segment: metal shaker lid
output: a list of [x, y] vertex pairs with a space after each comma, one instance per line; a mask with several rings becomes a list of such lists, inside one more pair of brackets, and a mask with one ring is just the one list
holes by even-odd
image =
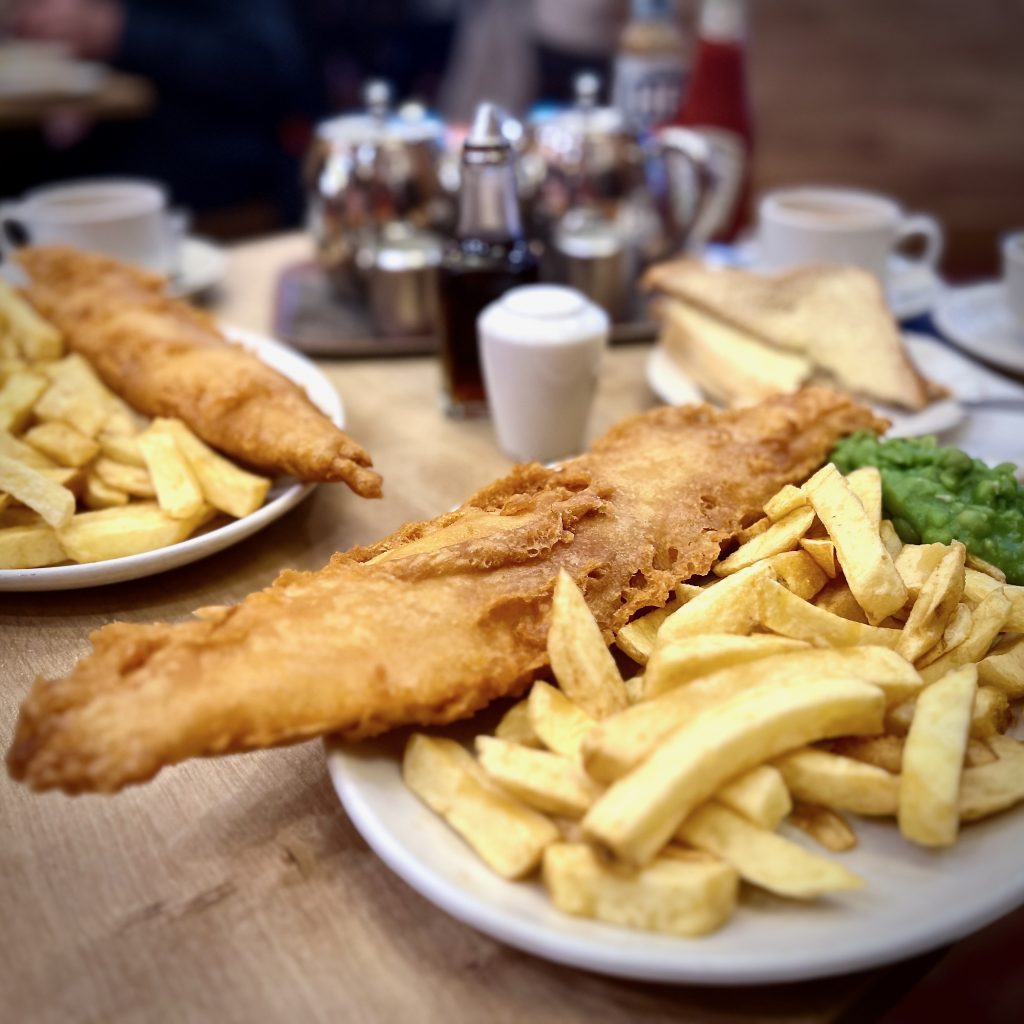
[[596, 72], [584, 71], [577, 75], [573, 82], [574, 100], [573, 106], [553, 111], [549, 110], [531, 119], [535, 127], [568, 133], [574, 136], [596, 136], [622, 133], [626, 129], [622, 112], [615, 107], [598, 105], [602, 83], [602, 79]]
[[399, 223], [392, 223], [385, 228], [377, 244], [373, 262], [377, 269], [392, 273], [413, 270], [418, 270], [439, 265], [442, 254], [442, 241], [437, 235]]
[[409, 143], [440, 140], [444, 130], [443, 122], [432, 116], [419, 104], [403, 104], [396, 113], [391, 111], [392, 97], [391, 86], [385, 80], [371, 79], [365, 85], [363, 92], [365, 112], [346, 114], [321, 122], [316, 129], [317, 137], [329, 143], [352, 146], [393, 141]]

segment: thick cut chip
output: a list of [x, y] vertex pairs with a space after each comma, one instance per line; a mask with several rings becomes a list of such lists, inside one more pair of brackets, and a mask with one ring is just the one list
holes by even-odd
[[74, 494], [67, 488], [52, 480], [46, 474], [50, 471], [33, 468], [6, 456], [0, 455], [0, 491], [5, 492], [39, 514], [48, 525], [55, 528], [64, 526], [71, 521], [76, 505]]
[[708, 710], [672, 732], [640, 766], [610, 787], [589, 810], [583, 821], [584, 834], [631, 864], [643, 864], [652, 860], [691, 811], [737, 775], [787, 751], [818, 740], [838, 736], [881, 733], [885, 701], [879, 688], [850, 679], [794, 679], [754, 688]]
[[0, 430], [18, 433], [28, 424], [38, 399], [45, 391], [47, 386], [45, 378], [31, 371], [16, 371], [7, 377], [0, 389]]
[[1024, 632], [1024, 587], [1000, 583], [991, 576], [969, 567], [965, 570], [965, 600], [974, 604], [978, 604], [991, 593], [997, 591], [1001, 592], [1011, 603], [1011, 612], [1003, 628], [1008, 632]]
[[779, 770], [773, 766], [765, 764], [752, 769], [728, 783], [716, 795], [717, 801], [761, 828], [774, 829], [792, 810], [792, 799]]
[[812, 838], [822, 846], [832, 852], [844, 852], [857, 846], [857, 837], [847, 820], [838, 812], [832, 809], [813, 804], [798, 803], [789, 817], [789, 823]]
[[772, 580], [764, 580], [759, 583], [758, 598], [758, 620], [761, 625], [775, 633], [815, 644], [840, 647], [873, 645], [895, 648], [899, 640], [900, 630], [858, 623], [833, 614], [805, 601]]
[[102, 456], [93, 463], [93, 472], [110, 487], [121, 490], [130, 495], [142, 498], [154, 498], [156, 493], [151, 476], [147, 469], [116, 462]]
[[526, 700], [521, 700], [508, 709], [502, 717], [495, 728], [495, 734], [498, 738], [529, 747], [538, 747], [542, 745], [533, 729], [528, 705]]
[[44, 524], [0, 528], [0, 569], [29, 569], [50, 566], [66, 561], [67, 557], [52, 527]]
[[979, 682], [999, 689], [1010, 699], [1017, 700], [1024, 698], [1024, 637], [1015, 637], [996, 645], [985, 658], [978, 663], [978, 674]]
[[800, 547], [810, 556], [829, 579], [834, 579], [837, 574], [835, 547], [832, 541], [826, 538], [811, 538], [805, 537], [800, 540]]
[[1001, 584], [1007, 583], [1006, 574], [1002, 569], [988, 562], [975, 554], [968, 554], [966, 558], [966, 564], [972, 569], [983, 573], [991, 577]]
[[823, 571], [805, 551], [793, 551], [777, 554], [766, 561], [782, 584], [793, 593], [805, 601], [809, 601], [825, 587], [828, 582], [828, 578]]
[[765, 533], [772, 526], [772, 520], [765, 516], [739, 531], [737, 535], [737, 540], [741, 545]]
[[28, 430], [24, 436], [26, 442], [62, 466], [73, 467], [80, 467], [88, 463], [99, 453], [100, 447], [93, 439], [84, 435], [73, 427], [58, 421], [40, 424]]
[[685, 856], [668, 853], [645, 868], [629, 870], [605, 863], [590, 846], [580, 843], [558, 843], [548, 847], [544, 854], [542, 878], [556, 908], [563, 912], [626, 927], [688, 937], [706, 934], [721, 926], [733, 914], [738, 894], [738, 876], [734, 869], [717, 858], [682, 850]]
[[832, 742], [830, 746], [834, 753], [873, 765], [895, 775], [902, 771], [902, 755], [905, 737], [901, 735], [887, 734], [875, 737], [844, 737]]
[[945, 846], [955, 842], [959, 825], [959, 789], [977, 683], [977, 673], [974, 665], [966, 665], [944, 676], [921, 692], [904, 748], [900, 783], [898, 820], [901, 833], [907, 838], [922, 845]]
[[837, 557], [848, 585], [867, 616], [870, 623], [877, 624], [903, 607], [908, 598], [907, 589], [878, 533], [878, 520], [866, 511], [860, 499], [831, 462], [821, 469], [803, 485], [815, 511], [835, 545]]
[[993, 736], [989, 742], [998, 758], [989, 763], [965, 769], [961, 777], [958, 807], [961, 820], [971, 821], [990, 816], [1024, 801], [1024, 744], [1008, 736]]
[[1006, 622], [1011, 610], [1011, 603], [999, 589], [990, 593], [975, 608], [972, 613], [971, 631], [963, 642], [921, 670], [921, 674], [926, 683], [934, 682], [959, 666], [978, 662], [986, 656]]
[[797, 844], [767, 829], [758, 827], [727, 808], [711, 801], [690, 814], [677, 832], [678, 839], [718, 857], [736, 869], [742, 879], [782, 896], [800, 899], [810, 899], [828, 892], [863, 888], [863, 880], [843, 866], [811, 852]]
[[52, 460], [30, 445], [4, 430], [0, 430], [0, 455], [11, 458], [33, 468], [52, 468], [56, 465]]
[[575, 819], [583, 816], [603, 789], [586, 774], [578, 763], [553, 752], [532, 749], [491, 736], [481, 735], [476, 737], [476, 748], [480, 766], [492, 780], [527, 804], [547, 813]]
[[781, 520], [795, 510], [809, 505], [808, 496], [798, 487], [788, 483], [765, 504], [764, 509], [766, 516], [773, 522]]
[[795, 510], [775, 523], [764, 532], [743, 544], [728, 556], [713, 566], [713, 572], [719, 576], [729, 576], [765, 558], [795, 549], [814, 521], [814, 511], [809, 507], [805, 506]]
[[908, 591], [910, 598], [916, 599], [924, 583], [947, 552], [949, 546], [939, 543], [909, 544], [904, 545], [894, 563]]
[[167, 546], [184, 540], [212, 516], [212, 509], [205, 506], [197, 515], [187, 519], [173, 519], [154, 503], [140, 502], [124, 506], [81, 513], [73, 516], [66, 526], [58, 529], [58, 538], [70, 557], [75, 561], [84, 563], [129, 556]]
[[875, 466], [864, 466], [852, 471], [845, 478], [850, 490], [857, 496], [869, 518], [876, 529], [880, 529], [882, 508], [882, 485], [880, 471]]
[[173, 518], [190, 518], [205, 506], [204, 498], [197, 479], [189, 464], [180, 451], [173, 436], [169, 433], [150, 428], [138, 437], [138, 443], [147, 467], [160, 507]]
[[538, 681], [533, 686], [526, 704], [532, 732], [546, 748], [565, 757], [580, 760], [582, 739], [596, 724], [595, 720], [578, 705], [556, 688], [543, 681]]
[[757, 623], [757, 583], [762, 578], [776, 579], [775, 570], [765, 561], [742, 570], [706, 588], [665, 619], [657, 635], [658, 645], [677, 639], [711, 632], [739, 634], [749, 633]]
[[[986, 739], [1007, 729], [1012, 718], [1011, 711], [1006, 694], [996, 687], [989, 685], [980, 685], [977, 690], [971, 714], [970, 731], [972, 737], [979, 739]], [[904, 735], [908, 732], [916, 712], [916, 700], [912, 699], [891, 708], [886, 714], [886, 729], [892, 733]]]
[[182, 421], [175, 419], [156, 419], [153, 428], [170, 433], [195, 474], [207, 503], [237, 519], [253, 513], [263, 505], [271, 484], [269, 478], [245, 471], [207, 446]]
[[887, 519], [883, 519], [879, 525], [879, 535], [884, 545], [892, 558], [896, 561], [902, 552], [903, 544], [891, 520]]
[[838, 580], [826, 586], [814, 599], [813, 603], [816, 607], [845, 619], [867, 625], [867, 620], [863, 611], [845, 582]]
[[799, 678], [814, 680], [855, 678], [877, 686], [885, 693], [887, 703], [894, 705], [907, 701], [921, 689], [921, 679], [914, 667], [890, 650], [879, 647], [851, 647], [840, 649], [817, 649], [772, 656], [759, 661], [756, 666], [740, 665], [721, 670], [634, 706], [602, 722], [584, 737], [582, 747], [585, 767], [595, 779], [610, 783], [632, 770], [674, 729], [708, 709], [759, 685]]
[[82, 499], [87, 508], [94, 510], [124, 506], [128, 504], [129, 500], [128, 494], [108, 485], [93, 472], [89, 472], [86, 477], [82, 494]]
[[502, 877], [513, 879], [527, 875], [539, 865], [545, 848], [559, 839], [558, 829], [549, 819], [491, 784], [470, 754], [455, 741], [415, 733], [406, 744], [402, 766], [404, 783], [429, 807], [438, 814], [474, 849], [484, 862]]
[[30, 360], [49, 360], [59, 358], [63, 351], [63, 341], [60, 332], [51, 324], [42, 318], [29, 303], [18, 294], [10, 284], [0, 277], [0, 338], [12, 340], [17, 351]]
[[957, 606], [946, 625], [940, 638], [932, 648], [915, 661], [916, 666], [921, 669], [936, 661], [950, 651], [964, 642], [970, 634], [973, 626], [973, 615], [969, 606], [962, 601]]
[[763, 659], [770, 656], [808, 648], [808, 644], [802, 641], [766, 634], [746, 635], [724, 634], [705, 635], [684, 637], [662, 644], [658, 644], [648, 662], [645, 674], [644, 693], [647, 698], [655, 697], [678, 686], [722, 669]]
[[703, 592], [703, 588], [688, 584], [682, 584], [677, 587], [674, 598], [664, 607], [644, 613], [622, 627], [616, 635], [615, 642], [617, 647], [639, 664], [645, 665], [654, 646], [657, 634], [666, 619], [671, 614], [692, 598]]
[[139, 445], [138, 436], [133, 434], [113, 433], [105, 430], [99, 435], [98, 440], [102, 453], [111, 460], [129, 465], [145, 468], [146, 463]]
[[817, 749], [802, 749], [787, 754], [775, 761], [792, 796], [796, 800], [869, 816], [889, 816], [897, 813], [899, 793], [899, 777], [883, 769], [862, 761]]
[[553, 673], [561, 689], [590, 715], [598, 720], [629, 707], [628, 695], [615, 661], [579, 588], [564, 569], [559, 572], [555, 586], [547, 649]]
[[949, 621], [959, 605], [964, 589], [964, 565], [966, 554], [966, 547], [958, 542], [954, 542], [924, 583], [903, 628], [896, 650], [909, 661], [915, 662], [940, 640]]

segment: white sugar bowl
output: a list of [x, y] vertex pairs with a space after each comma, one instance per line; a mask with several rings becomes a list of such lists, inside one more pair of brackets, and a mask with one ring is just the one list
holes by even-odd
[[609, 318], [605, 312], [575, 289], [551, 285], [530, 285], [512, 289], [484, 309], [477, 321], [479, 345], [486, 393], [501, 449], [517, 460], [548, 462], [575, 454], [583, 449], [588, 418], [596, 389], [601, 357], [609, 336]]

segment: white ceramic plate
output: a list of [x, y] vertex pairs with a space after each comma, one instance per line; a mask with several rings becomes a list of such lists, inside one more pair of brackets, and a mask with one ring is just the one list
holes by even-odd
[[[896, 319], [902, 321], [917, 318], [930, 312], [945, 292], [947, 287], [944, 281], [934, 269], [919, 262], [909, 260], [896, 253], [890, 257], [887, 270], [885, 289], [889, 306]], [[746, 239], [731, 245], [712, 244], [705, 249], [704, 258], [711, 264], [758, 270], [756, 240]]]
[[168, 290], [174, 297], [185, 297], [199, 295], [222, 281], [227, 268], [227, 254], [223, 248], [210, 241], [196, 237], [186, 237], [181, 241], [178, 252], [178, 269], [168, 280]]
[[969, 353], [994, 365], [1015, 373], [1024, 374], [1024, 327], [1016, 321], [1007, 302], [1004, 285], [998, 281], [949, 289], [938, 302], [934, 315], [936, 326], [952, 342]]
[[[356, 828], [385, 863], [420, 894], [459, 920], [507, 944], [543, 958], [602, 973], [652, 981], [711, 985], [776, 983], [853, 972], [916, 955], [964, 936], [1024, 903], [1024, 873], [1020, 869], [1020, 852], [1024, 847], [1024, 812], [1013, 812], [967, 827], [955, 847], [937, 852], [904, 841], [893, 823], [857, 819], [855, 825], [860, 841], [856, 849], [838, 857], [868, 883], [862, 891], [807, 903], [788, 901], [746, 888], [736, 915], [719, 932], [697, 939], [683, 939], [629, 930], [561, 914], [551, 906], [539, 882], [507, 882], [494, 875], [458, 837], [405, 787], [401, 778], [398, 740], [348, 745], [329, 739], [326, 744], [328, 768], [337, 794]], [[788, 836], [813, 848], [811, 841], [789, 830]]]
[[[917, 413], [877, 403], [873, 407], [893, 423], [887, 436], [903, 437], [945, 433], [957, 427], [966, 417], [965, 409], [955, 398], [980, 377], [994, 378], [991, 374], [960, 356], [948, 347], [928, 336], [912, 332], [904, 332], [904, 338], [913, 359], [933, 379], [949, 387], [956, 397], [936, 401]], [[646, 379], [653, 392], [663, 401], [675, 405], [702, 401], [700, 389], [674, 361], [662, 345], [656, 344], [652, 349], [646, 364]], [[975, 383], [969, 397], [964, 395], [965, 400], [976, 400], [975, 393], [982, 389], [982, 385]]]
[[[0, 591], [41, 591], [78, 589], [125, 581], [152, 575], [188, 564], [236, 544], [281, 517], [311, 493], [315, 485], [301, 483], [290, 477], [281, 477], [274, 482], [264, 505], [249, 516], [228, 522], [177, 544], [145, 553], [101, 562], [23, 570], [0, 570]], [[289, 348], [267, 337], [237, 328], [223, 326], [226, 335], [258, 355], [260, 359], [305, 389], [311, 401], [339, 427], [344, 427], [344, 413], [341, 401], [332, 384], [313, 363]]]

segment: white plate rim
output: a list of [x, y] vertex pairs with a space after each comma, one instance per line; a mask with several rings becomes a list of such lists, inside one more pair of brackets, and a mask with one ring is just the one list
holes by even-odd
[[[936, 400], [919, 412], [914, 413], [891, 406], [872, 403], [877, 412], [890, 420], [892, 424], [887, 436], [894, 437], [917, 436], [923, 434], [943, 434], [954, 429], [965, 420], [967, 413], [963, 406], [953, 397]], [[645, 362], [645, 377], [652, 392], [661, 400], [672, 405], [699, 403], [705, 400], [699, 387], [673, 360], [663, 344], [657, 341], [652, 347]], [[912, 356], [917, 360], [923, 347], [941, 346], [943, 342], [919, 332], [903, 331], [903, 336]], [[915, 421], [923, 422], [923, 426], [915, 427]]]
[[[1018, 374], [1024, 373], [1024, 344], [1010, 356], [1003, 348], [994, 348], [972, 332], [963, 330], [962, 318], [970, 315], [969, 307], [981, 304], [996, 304], [1005, 308], [1005, 287], [1000, 280], [989, 280], [947, 289], [936, 305], [933, 315], [935, 326], [951, 344], [967, 353], [1010, 372]], [[1020, 333], [1024, 341], [1024, 327]]]
[[[635, 944], [638, 933], [590, 921], [582, 921], [591, 938], [568, 937], [539, 920], [512, 914], [482, 900], [427, 865], [417, 854], [417, 845], [402, 841], [382, 816], [359, 779], [358, 767], [363, 758], [346, 752], [345, 745], [333, 737], [325, 737], [325, 754], [330, 777], [340, 802], [359, 833], [386, 865], [423, 897], [459, 921], [514, 948], [559, 963], [617, 977], [651, 982], [696, 984], [708, 986], [772, 984], [808, 980], [856, 972], [909, 958], [955, 941], [991, 923], [1024, 902], [1024, 873], [984, 891], [967, 910], [945, 906], [928, 918], [902, 917], [903, 931], [880, 935], [877, 941], [853, 951], [824, 943], [798, 955], [776, 943], [757, 956], [728, 953], [703, 955], [705, 940], [647, 936], [656, 953], [638, 954], [629, 945], [616, 947], [614, 937], [630, 936]], [[471, 862], [475, 871], [488, 871], [451, 831], [437, 819], [450, 838], [449, 862]], [[1012, 811], [969, 827], [982, 834], [1014, 820]], [[403, 785], [397, 758], [392, 757], [397, 799], [419, 802]], [[1024, 838], [1024, 815], [1017, 809], [1016, 839]], [[564, 917], [565, 928], [580, 926], [581, 919]], [[538, 883], [498, 882], [503, 886], [521, 888]], [[1003, 845], [1017, 850], [1013, 835]], [[729, 934], [727, 924], [712, 939]], [[423, 814], [433, 817], [433, 813], [422, 807]], [[896, 831], [894, 823], [883, 827]]]
[[[139, 554], [100, 562], [20, 570], [0, 570], [0, 592], [54, 591], [79, 589], [138, 579], [192, 563], [242, 541], [284, 515], [311, 494], [316, 484], [297, 482], [291, 478], [281, 478], [285, 490], [250, 515], [170, 546]], [[220, 324], [226, 336], [258, 355], [260, 359], [311, 393], [309, 399], [341, 429], [346, 420], [340, 396], [323, 372], [311, 361], [287, 346], [267, 336], [243, 328]]]

